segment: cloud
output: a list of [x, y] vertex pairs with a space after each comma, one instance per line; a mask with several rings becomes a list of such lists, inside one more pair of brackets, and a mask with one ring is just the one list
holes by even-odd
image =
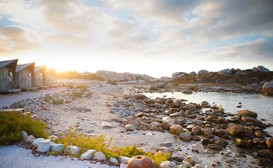
[[0, 56], [6, 55], [7, 54], [16, 53], [20, 52], [25, 51], [25, 52], [33, 49], [37, 47], [35, 43], [32, 40], [32, 35], [24, 30], [24, 29], [17, 27], [0, 27]]

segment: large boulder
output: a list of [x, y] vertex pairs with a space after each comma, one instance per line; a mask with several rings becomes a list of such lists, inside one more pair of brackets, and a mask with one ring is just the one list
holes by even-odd
[[273, 81], [269, 82], [265, 82], [262, 87], [262, 93], [267, 96], [273, 96]]
[[273, 159], [273, 151], [269, 149], [261, 149], [263, 150], [259, 150], [257, 153], [257, 155], [264, 158]]
[[184, 133], [182, 132], [179, 136], [182, 141], [189, 141], [193, 138], [192, 137], [189, 133], [185, 132]]
[[237, 116], [242, 117], [243, 116], [247, 116], [257, 118], [257, 113], [252, 111], [246, 110], [239, 110], [241, 111], [237, 111]]
[[232, 125], [228, 127], [227, 130], [228, 133], [235, 137], [243, 137], [245, 134], [246, 130], [244, 126], [240, 125]]
[[38, 138], [36, 139], [32, 142], [32, 144], [33, 146], [38, 147], [38, 143], [41, 141], [46, 140], [43, 138]]
[[259, 65], [258, 67], [257, 65], [257, 70], [261, 72], [269, 73], [271, 71], [269, 69], [263, 66]]
[[55, 152], [61, 152], [63, 150], [64, 146], [63, 144], [57, 144], [53, 143], [51, 144], [50, 145], [50, 151]]

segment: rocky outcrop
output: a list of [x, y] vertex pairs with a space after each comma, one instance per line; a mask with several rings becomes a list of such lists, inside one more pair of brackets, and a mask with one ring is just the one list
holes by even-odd
[[109, 71], [102, 70], [98, 71], [94, 74], [98, 77], [105, 80], [118, 81], [123, 81], [140, 80], [145, 80], [150, 81], [148, 80], [153, 80], [153, 78], [147, 75], [137, 74], [125, 73], [121, 73], [110, 71]]
[[265, 82], [262, 87], [262, 93], [267, 96], [273, 96], [273, 81], [269, 82]]

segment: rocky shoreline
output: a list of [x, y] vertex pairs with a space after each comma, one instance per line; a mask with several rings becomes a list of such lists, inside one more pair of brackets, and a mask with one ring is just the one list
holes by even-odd
[[[111, 135], [114, 135], [114, 141], [123, 141], [127, 143], [133, 143], [141, 148], [150, 148], [150, 150], [159, 151], [172, 154], [170, 160], [169, 167], [176, 165], [180, 167], [184, 166], [189, 167], [255, 167], [259, 166], [266, 167], [273, 165], [272, 136], [264, 130], [268, 125], [257, 119], [257, 113], [246, 110], [239, 111], [235, 114], [225, 112], [219, 107], [211, 105], [205, 101], [198, 103], [187, 103], [183, 100], [167, 98], [161, 98], [151, 99], [140, 93], [149, 90], [155, 92], [170, 90], [174, 90], [173, 86], [162, 84], [156, 84], [159, 89], [153, 90], [154, 85], [148, 88], [145, 83], [123, 84], [112, 85], [98, 82], [89, 86], [88, 90], [76, 86], [70, 87], [65, 91], [58, 93], [50, 94], [40, 98], [30, 99], [20, 102], [14, 103], [11, 107], [24, 107], [26, 112], [31, 112], [34, 117], [41, 118], [49, 125], [52, 135], [58, 136], [60, 131], [54, 127], [63, 127], [62, 123], [66, 122], [71, 125], [76, 124], [79, 129], [88, 134], [98, 133], [102, 130]], [[94, 125], [93, 113], [99, 114], [99, 110], [103, 110], [101, 115], [107, 115], [101, 117], [99, 121]], [[127, 140], [131, 138], [147, 138], [147, 143], [138, 142]], [[55, 115], [70, 115], [74, 111], [67, 122]], [[180, 90], [189, 93], [194, 89], [187, 91], [193, 86], [186, 85]], [[95, 129], [90, 132], [84, 128], [88, 125]], [[157, 143], [156, 147], [150, 145], [148, 141]], [[71, 117], [73, 118], [74, 112], [77, 120], [70, 121]], [[166, 138], [154, 139], [160, 135]], [[56, 104], [60, 99], [63, 100], [61, 104]], [[96, 104], [104, 107], [99, 108], [95, 108]], [[86, 102], [83, 107], [79, 102]], [[71, 105], [75, 102], [79, 106]], [[102, 102], [98, 101], [102, 97]]]

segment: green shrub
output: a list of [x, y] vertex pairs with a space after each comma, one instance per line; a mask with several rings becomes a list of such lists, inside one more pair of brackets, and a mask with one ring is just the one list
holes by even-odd
[[27, 132], [27, 133], [35, 136], [36, 137], [40, 137], [47, 138], [48, 136], [47, 127], [43, 122], [39, 120], [35, 120], [29, 115], [22, 115], [21, 113], [15, 112], [0, 112], [0, 145], [4, 145], [13, 144], [20, 141], [21, 139], [21, 131], [23, 130]]
[[109, 80], [106, 82], [113, 85], [117, 85], [117, 82], [112, 80]]
[[82, 97], [84, 93], [82, 92], [73, 92], [72, 96], [77, 98]]
[[56, 98], [58, 99], [53, 99], [52, 103], [54, 104], [52, 105], [59, 105], [64, 103], [64, 100], [62, 99]]

